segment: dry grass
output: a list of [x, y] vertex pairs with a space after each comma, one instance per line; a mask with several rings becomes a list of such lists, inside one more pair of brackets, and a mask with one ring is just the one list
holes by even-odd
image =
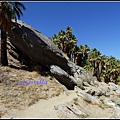
[[[31, 72], [23, 70], [18, 70], [13, 68], [7, 67], [0, 67], [0, 109], [3, 105], [5, 106], [1, 109], [0, 110], [0, 116], [4, 115], [7, 111], [7, 110], [16, 109], [21, 109], [21, 108], [29, 106], [34, 104], [40, 100], [41, 99], [47, 99], [52, 97], [57, 96], [64, 92], [64, 89], [62, 85], [49, 75], [47, 76], [43, 76], [36, 72], [35, 71]], [[20, 81], [36, 81], [41, 78], [45, 80], [43, 81], [47, 81], [47, 84], [33, 84], [35, 83], [31, 84], [25, 85], [24, 84], [18, 85], [19, 80]], [[49, 79], [51, 78], [52, 80]]]

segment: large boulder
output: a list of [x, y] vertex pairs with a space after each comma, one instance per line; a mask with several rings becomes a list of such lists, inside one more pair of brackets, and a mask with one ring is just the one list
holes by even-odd
[[73, 76], [71, 76], [66, 72], [58, 66], [52, 65], [50, 67], [51, 74], [52, 73], [57, 80], [59, 80], [62, 84], [67, 85], [65, 86], [69, 89], [74, 89], [74, 87], [76, 84], [77, 86], [76, 81]]
[[12, 30], [8, 31], [8, 35], [10, 40], [10, 42], [17, 50], [21, 51], [21, 53], [20, 57], [22, 58], [24, 56], [28, 56], [30, 61], [32, 61], [37, 64], [39, 64], [44, 67], [47, 65], [57, 65], [59, 66], [66, 71], [69, 71], [70, 69], [70, 68], [67, 63], [68, 62], [61, 50], [59, 50], [57, 46], [48, 38], [38, 31], [33, 28], [27, 24], [19, 20], [18, 19], [16, 27], [15, 24], [12, 28]]
[[9, 44], [9, 54], [10, 54], [19, 61], [23, 64], [31, 65], [31, 63], [45, 67], [49, 69], [53, 75], [55, 77], [61, 82], [69, 88], [72, 89], [77, 85], [78, 86], [82, 89], [84, 89], [83, 84], [84, 86], [84, 82], [88, 82], [89, 85], [91, 82], [91, 77], [87, 72], [86, 70], [81, 67], [76, 65], [72, 62], [66, 59], [65, 55], [52, 41], [52, 40], [47, 37], [40, 32], [36, 30], [29, 25], [23, 22], [18, 20], [17, 23], [13, 22], [14, 25], [13, 26], [9, 32], [8, 30]]

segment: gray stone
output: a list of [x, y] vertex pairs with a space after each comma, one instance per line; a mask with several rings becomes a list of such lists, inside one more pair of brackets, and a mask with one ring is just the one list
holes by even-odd
[[115, 111], [115, 113], [113, 117], [111, 118], [116, 118], [116, 119], [120, 118], [120, 107], [118, 106], [113, 106]]
[[96, 97], [91, 95], [87, 93], [85, 93], [78, 91], [77, 95], [78, 94], [79, 97], [80, 95], [83, 99], [89, 103], [95, 104], [99, 104], [99, 101]]
[[59, 67], [54, 65], [51, 65], [50, 67], [50, 71], [54, 76], [57, 80], [59, 80], [62, 84], [66, 85], [66, 87], [70, 89], [74, 89], [74, 87], [76, 84], [77, 86], [76, 81], [73, 76], [71, 76], [66, 72]]
[[112, 82], [109, 82], [108, 85], [111, 90], [116, 91], [118, 88], [119, 87]]
[[15, 49], [19, 51], [19, 57], [22, 60], [26, 58], [23, 56], [28, 56], [26, 57], [30, 59], [27, 61], [32, 61], [32, 62], [42, 66], [45, 67], [51, 65], [57, 65], [61, 67], [64, 70], [68, 72], [72, 71], [71, 70], [70, 65], [69, 67], [68, 62], [61, 50], [51, 41], [52, 40], [48, 38], [40, 32], [36, 30], [29, 25], [23, 22], [18, 20], [17, 22], [17, 26], [14, 25], [10, 31], [8, 31], [8, 35], [10, 42]]
[[112, 101], [117, 105], [120, 106], [120, 98], [117, 98]]
[[71, 102], [67, 102], [66, 104], [67, 108], [71, 110], [74, 114], [80, 117], [87, 117], [87, 114], [78, 106], [77, 106]]
[[120, 88], [118, 88], [115, 92], [119, 94], [120, 94]]
[[96, 87], [95, 88], [91, 87], [88, 87], [90, 88], [86, 90], [86, 94], [87, 93], [93, 96], [101, 96], [102, 95]]
[[84, 83], [83, 85], [83, 80], [81, 78], [77, 78], [76, 82], [77, 86], [83, 90], [85, 90], [84, 85], [83, 87]]
[[112, 94], [107, 84], [103, 82], [102, 81], [98, 88], [98, 90], [100, 94], [108, 97]]

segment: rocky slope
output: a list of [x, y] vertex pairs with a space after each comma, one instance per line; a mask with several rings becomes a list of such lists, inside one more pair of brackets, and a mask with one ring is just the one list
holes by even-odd
[[[120, 86], [116, 85], [112, 83], [107, 84], [103, 82], [97, 82], [96, 85], [97, 86], [93, 85], [86, 84], [86, 86], [84, 86], [84, 90], [76, 86], [74, 90], [69, 90], [55, 79], [53, 76], [51, 76], [49, 72], [45, 71], [39, 71], [39, 73], [35, 71], [32, 72], [20, 69], [18, 69], [7, 67], [0, 67], [0, 114], [1, 118], [120, 118]], [[36, 81], [40, 81], [41, 78], [48, 82], [46, 84], [38, 82], [37, 84], [33, 82]], [[24, 83], [20, 83], [20, 81], [24, 81]], [[31, 83], [28, 81], [34, 81]]]
[[[36, 103], [37, 102], [42, 99], [47, 99], [59, 95], [65, 91], [65, 87], [49, 75], [49, 73], [45, 72], [39, 72], [39, 73], [35, 71], [32, 72], [20, 69], [13, 68], [7, 67], [0, 67], [0, 116], [4, 115], [4, 114], [13, 109], [18, 109], [18, 110]], [[30, 83], [31, 81], [31, 85]]]
[[[30, 66], [34, 64], [35, 65], [41, 66], [44, 68], [48, 69], [54, 77], [67, 87], [69, 89], [74, 89], [74, 85], [75, 87], [76, 85], [82, 88], [83, 90], [83, 84], [85, 81], [89, 82], [90, 85], [91, 83], [91, 79], [93, 79], [92, 74], [90, 78], [90, 76], [84, 69], [79, 66], [76, 65], [72, 62], [66, 59], [66, 58], [63, 52], [57, 48], [57, 46], [47, 37], [40, 32], [36, 30], [29, 25], [22, 21], [17, 21], [17, 24], [13, 25], [12, 29], [9, 31], [8, 32], [9, 43], [8, 48], [9, 54], [15, 58], [23, 64]], [[83, 78], [87, 78], [86, 80]], [[83, 76], [82, 78], [80, 77]], [[89, 76], [88, 78], [86, 77]]]
[[25, 118], [23, 117], [30, 118], [35, 117], [35, 118], [39, 117], [46, 118], [120, 118], [120, 86], [116, 85], [112, 83], [107, 84], [103, 82], [98, 82], [96, 78], [92, 76], [92, 74], [81, 67], [76, 65], [72, 62], [66, 59], [64, 55], [54, 44], [51, 40], [38, 31], [34, 29], [22, 21], [18, 22], [19, 26], [14, 26], [11, 31], [8, 32], [9, 39], [8, 40], [8, 49], [9, 67], [4, 67], [0, 66], [0, 116], [3, 118], [7, 117], [8, 118]]

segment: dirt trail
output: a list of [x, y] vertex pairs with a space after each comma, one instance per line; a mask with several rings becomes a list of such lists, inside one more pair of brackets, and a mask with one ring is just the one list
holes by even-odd
[[47, 100], [41, 100], [37, 103], [31, 106], [26, 108], [26, 109], [18, 111], [12, 112], [10, 116], [10, 113], [9, 115], [7, 114], [2, 117], [3, 118], [58, 118], [57, 114], [54, 108], [54, 106], [60, 105], [61, 104], [65, 104], [63, 103], [71, 101], [73, 98], [77, 97], [77, 93], [76, 95], [74, 90], [72, 90], [70, 91], [66, 94], [67, 93], [60, 95], [61, 96], [51, 98]]
[[[57, 97], [58, 96], [49, 99], [47, 100], [41, 100], [37, 103], [33, 105], [22, 110], [12, 111], [10, 113], [3, 116], [1, 117], [4, 118], [61, 118], [60, 114], [59, 116], [57, 109], [56, 111], [54, 106], [59, 106], [57, 105], [65, 104], [65, 102], [69, 102], [73, 100], [73, 98], [77, 98], [78, 97], [75, 90], [70, 90], [72, 91], [67, 91], [66, 93], [62, 94]], [[109, 109], [103, 109], [96, 105], [93, 105], [88, 103], [81, 99], [80, 100], [81, 106], [86, 113], [89, 114], [88, 118], [110, 118], [112, 117], [114, 113], [113, 110], [108, 108]]]

